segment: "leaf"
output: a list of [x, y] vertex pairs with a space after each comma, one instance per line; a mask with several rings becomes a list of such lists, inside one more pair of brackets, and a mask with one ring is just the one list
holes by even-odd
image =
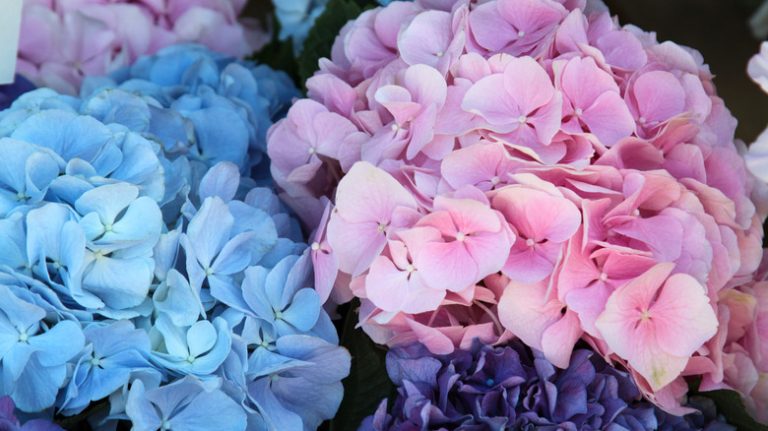
[[700, 392], [699, 395], [712, 399], [715, 403], [719, 413], [723, 415], [729, 423], [737, 427], [738, 431], [768, 431], [768, 425], [763, 425], [755, 421], [747, 412], [740, 395], [737, 392], [729, 390], [714, 390], [716, 391]]
[[350, 374], [343, 382], [344, 386], [344, 397], [338, 412], [330, 426], [331, 431], [357, 430], [364, 418], [374, 413], [382, 399], [392, 396], [396, 390], [387, 373], [385, 360], [386, 352], [382, 347], [378, 346], [360, 329], [354, 328], [358, 321], [358, 314], [356, 310], [359, 304], [353, 304], [347, 313], [340, 343], [351, 353], [352, 363]]
[[316, 20], [305, 41], [302, 52], [298, 59], [298, 76], [303, 83], [319, 69], [318, 61], [324, 57], [329, 58], [333, 44], [342, 27], [350, 20], [357, 18], [364, 10], [353, 0], [330, 0], [324, 11]]

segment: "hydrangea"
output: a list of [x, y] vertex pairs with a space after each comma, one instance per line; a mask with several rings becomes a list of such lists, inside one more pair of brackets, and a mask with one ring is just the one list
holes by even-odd
[[483, 2], [394, 2], [386, 7], [369, 10], [344, 27], [320, 70], [307, 83], [309, 97], [295, 103], [285, 118], [270, 130], [268, 146], [272, 173], [284, 197], [309, 227], [318, 226], [311, 249], [321, 296], [340, 303], [357, 296], [362, 301], [360, 324], [375, 341], [390, 346], [419, 341], [437, 355], [469, 347], [475, 337], [492, 344], [514, 335], [562, 369], [569, 364], [577, 341], [584, 340], [613, 363], [626, 366], [643, 394], [668, 411], [682, 415], [690, 410], [680, 404], [689, 390], [683, 376], [701, 375], [708, 388], [735, 387], [726, 376], [739, 370], [738, 364], [722, 361], [723, 339], [731, 329], [721, 310], [723, 298], [739, 286], [753, 281], [762, 257], [762, 223], [768, 211], [766, 187], [749, 173], [733, 137], [736, 122], [715, 92], [711, 74], [699, 53], [631, 26], [621, 27], [600, 2], [540, 0], [494, 0]]
[[14, 82], [10, 84], [0, 85], [0, 110], [8, 108], [14, 100], [24, 93], [33, 90], [35, 87], [31, 83], [21, 76], [16, 76]]
[[[343, 394], [341, 379], [349, 373], [350, 355], [339, 344], [338, 335], [313, 286], [311, 259], [300, 227], [269, 186], [264, 134], [274, 119], [282, 115], [295, 91], [286, 76], [264, 67], [232, 61], [195, 45], [168, 48], [110, 77], [89, 79], [80, 99], [44, 89], [25, 94], [0, 115], [0, 154], [7, 159], [0, 171], [0, 250], [0, 355], [0, 395], [9, 395], [19, 409], [34, 416], [50, 410], [66, 416], [84, 414], [94, 429], [114, 429], [117, 421], [130, 421], [135, 429], [297, 429], [314, 429], [334, 415]], [[99, 402], [110, 408], [93, 408]]]
[[591, 350], [575, 350], [566, 369], [558, 369], [539, 353], [532, 351], [517, 339], [505, 347], [492, 347], [478, 342], [468, 351], [460, 350], [447, 355], [433, 356], [420, 344], [391, 349], [387, 355], [387, 370], [397, 388], [397, 395], [388, 413], [385, 399], [374, 414], [367, 418], [359, 429], [367, 431], [422, 429], [489, 430], [493, 429], [644, 430], [736, 430], [718, 417], [711, 400], [693, 398], [692, 403], [703, 412], [688, 415], [683, 418], [667, 414], [642, 398], [628, 373], [610, 366]]
[[15, 406], [12, 399], [9, 397], [5, 396], [0, 398], [0, 429], [11, 431], [63, 431], [62, 428], [45, 419], [35, 419], [27, 421], [22, 425], [15, 415]]
[[24, 2], [18, 60], [18, 71], [39, 86], [46, 86], [68, 94], [76, 94], [84, 77], [106, 75], [131, 64], [142, 55], [153, 54], [162, 48], [173, 44], [194, 42], [203, 44], [217, 51], [240, 57], [250, 54], [265, 42], [266, 34], [255, 21], [240, 17], [246, 2], [242, 0], [200, 0], [192, 2], [184, 0], [155, 1], [151, 0], [130, 1], [121, 0], [33, 0]]
[[[10, 157], [26, 159], [44, 147], [65, 158], [54, 163], [66, 163], [64, 178], [51, 179], [44, 175], [45, 156], [35, 156], [37, 173], [31, 185], [36, 190], [27, 202], [33, 203], [49, 190], [58, 194], [74, 194], [66, 197], [72, 203], [87, 186], [80, 177], [89, 178], [92, 184], [104, 184], [112, 180], [122, 180], [140, 187], [141, 193], [159, 202], [168, 225], [174, 223], [188, 193], [197, 189], [200, 178], [213, 164], [224, 161], [236, 163], [242, 173], [264, 184], [270, 183], [266, 154], [266, 133], [272, 122], [282, 116], [297, 91], [286, 74], [252, 63], [235, 61], [197, 45], [182, 45], [165, 48], [154, 56], [140, 58], [133, 66], [119, 71], [110, 77], [92, 77], [86, 80], [80, 98], [72, 98], [44, 89], [25, 94], [9, 109], [0, 113], [0, 135], [27, 142], [28, 150]], [[78, 144], [62, 153], [56, 141], [65, 130]], [[26, 162], [20, 159], [13, 165], [15, 182], [25, 177]], [[5, 183], [9, 193], [26, 193], [27, 184]], [[99, 151], [110, 151], [111, 157], [105, 159]], [[16, 154], [20, 145], [10, 145]]]

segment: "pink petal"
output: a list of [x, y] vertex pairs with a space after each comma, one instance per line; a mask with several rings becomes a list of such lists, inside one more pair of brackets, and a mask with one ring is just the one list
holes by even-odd
[[504, 84], [505, 79], [503, 74], [494, 74], [481, 79], [469, 88], [465, 95], [461, 105], [462, 109], [466, 111], [480, 116], [493, 126], [495, 131], [502, 132], [513, 131], [519, 124], [515, 122], [518, 117], [525, 114], [520, 108], [513, 104], [511, 99], [504, 91], [500, 91]]
[[547, 289], [547, 283], [523, 284], [512, 281], [505, 288], [498, 304], [499, 319], [504, 327], [518, 337], [526, 344], [538, 350], [542, 350], [542, 337], [545, 331], [560, 318], [563, 305], [556, 301], [547, 301], [545, 296]]
[[463, 290], [478, 282], [481, 278], [478, 274], [478, 266], [464, 245], [457, 240], [449, 243], [435, 242], [427, 244], [415, 255], [414, 262], [426, 284], [434, 289], [441, 289], [456, 292]]
[[662, 122], [671, 118], [683, 112], [685, 108], [686, 95], [684, 90], [677, 78], [669, 72], [663, 71], [652, 71], [644, 74], [637, 78], [633, 87], [633, 93], [637, 102], [638, 116], [643, 117], [648, 122]]
[[636, 124], [624, 100], [620, 97], [618, 93], [610, 92], [605, 92], [595, 100], [591, 106], [584, 111], [581, 117], [585, 124], [589, 127], [589, 131], [595, 135], [605, 147], [610, 147], [623, 138], [630, 136], [635, 129]]
[[[557, 243], [546, 243], [532, 247], [525, 247], [520, 251], [513, 249], [509, 254], [509, 256], [502, 269], [503, 273], [512, 279], [524, 283], [535, 283], [543, 280], [552, 274], [557, 260], [559, 256], [562, 245]], [[525, 241], [521, 237], [518, 241]]]
[[[336, 192], [336, 209], [349, 223], [374, 221], [380, 223], [388, 224], [396, 207], [401, 206], [416, 209], [416, 202], [410, 193], [388, 173], [366, 162], [357, 162], [340, 182]], [[329, 232], [329, 242], [331, 236]]]
[[574, 346], [580, 337], [582, 333], [578, 318], [574, 312], [567, 311], [562, 317], [546, 329], [542, 335], [542, 351], [547, 359], [556, 366], [564, 369], [568, 367]]
[[499, 190], [493, 201], [493, 207], [501, 212], [510, 223], [523, 237], [532, 239], [536, 242], [547, 240], [557, 242], [563, 242], [569, 239], [577, 230], [581, 223], [581, 213], [573, 203], [562, 197], [554, 196], [545, 192], [525, 187], [512, 186]]
[[[443, 11], [430, 10], [418, 14], [404, 30], [399, 35], [397, 44], [402, 60], [411, 65], [422, 64], [437, 67], [447, 50], [452, 38], [451, 29], [451, 14]], [[445, 82], [443, 78], [439, 81]]]
[[[542, 67], [532, 57], [519, 57], [510, 60], [504, 72], [504, 88], [508, 94], [507, 97], [511, 98], [513, 104], [519, 108], [522, 115], [528, 115], [535, 109], [540, 107], [551, 101], [555, 91], [550, 78]], [[500, 93], [501, 88], [497, 87], [494, 92]]]
[[718, 326], [718, 321], [707, 296], [706, 290], [697, 280], [686, 274], [679, 273], [671, 276], [666, 282], [656, 302], [651, 308], [650, 313], [656, 329], [656, 338], [660, 348], [671, 355], [682, 356], [690, 356], [706, 341], [716, 334]]
[[379, 230], [379, 224], [375, 222], [349, 222], [337, 214], [333, 214], [328, 225], [328, 241], [337, 257], [340, 270], [353, 276], [359, 275], [365, 271], [382, 251], [386, 244], [386, 235]]

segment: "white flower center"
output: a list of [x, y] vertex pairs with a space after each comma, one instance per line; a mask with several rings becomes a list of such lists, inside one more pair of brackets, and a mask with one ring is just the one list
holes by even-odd
[[387, 231], [388, 227], [388, 225], [383, 223], [379, 223], [377, 229], [379, 233], [384, 233]]
[[307, 151], [308, 151], [308, 154], [312, 155], [316, 153], [316, 149], [313, 147], [309, 147]]
[[574, 114], [578, 117], [582, 115], [583, 115], [583, 110], [580, 108], [576, 108]]
[[21, 331], [17, 339], [21, 342], [27, 342], [29, 338], [28, 333], [27, 335], [26, 331]]
[[443, 57], [445, 53], [443, 51], [439, 51], [434, 54], [434, 55], [439, 58]]
[[497, 176], [493, 176], [490, 181], [493, 185], [497, 185], [500, 181], [500, 178]]
[[603, 282], [607, 281], [608, 277], [608, 275], [604, 272], [602, 272], [599, 277], [600, 281], [604, 281]]
[[320, 248], [320, 244], [317, 242], [313, 242], [311, 245], [311, 249], [314, 251], [318, 251]]
[[535, 241], [532, 239], [530, 238], [526, 240], [526, 245], [529, 247], [533, 247], [535, 245]]
[[528, 119], [527, 116], [523, 115], [522, 115], [518, 117], [517, 121], [521, 124], [526, 123]]
[[465, 234], [462, 232], [458, 232], [456, 235], [456, 240], [460, 242], [463, 242], [466, 238], [466, 234]]
[[407, 273], [412, 273], [416, 271], [416, 269], [412, 264], [408, 264], [405, 269]]
[[519, 38], [521, 38], [525, 36], [526, 34], [526, 32], [522, 30], [519, 30], [517, 34]]

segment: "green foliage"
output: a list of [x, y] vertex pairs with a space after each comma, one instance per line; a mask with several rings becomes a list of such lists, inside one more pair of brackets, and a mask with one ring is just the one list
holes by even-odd
[[712, 399], [715, 403], [719, 413], [723, 415], [730, 424], [736, 426], [739, 431], [768, 431], [768, 426], [758, 423], [748, 414], [741, 398], [737, 392], [729, 390], [717, 390], [715, 391], [703, 392], [699, 395]]
[[385, 360], [385, 350], [371, 341], [369, 337], [360, 329], [355, 327], [358, 321], [358, 314], [356, 308], [360, 305], [356, 303], [347, 311], [341, 338], [341, 343], [350, 353], [352, 357], [351, 375], [344, 380], [344, 397], [337, 415], [331, 422], [330, 429], [334, 431], [354, 430], [359, 427], [363, 419], [374, 412], [382, 399], [389, 397], [394, 394], [395, 388], [387, 375]]
[[347, 22], [359, 16], [363, 10], [355, 0], [330, 0], [323, 13], [317, 19], [306, 40], [301, 54], [298, 59], [298, 76], [303, 83], [318, 70], [318, 60], [324, 57], [330, 57], [331, 49], [335, 40], [341, 29]]

